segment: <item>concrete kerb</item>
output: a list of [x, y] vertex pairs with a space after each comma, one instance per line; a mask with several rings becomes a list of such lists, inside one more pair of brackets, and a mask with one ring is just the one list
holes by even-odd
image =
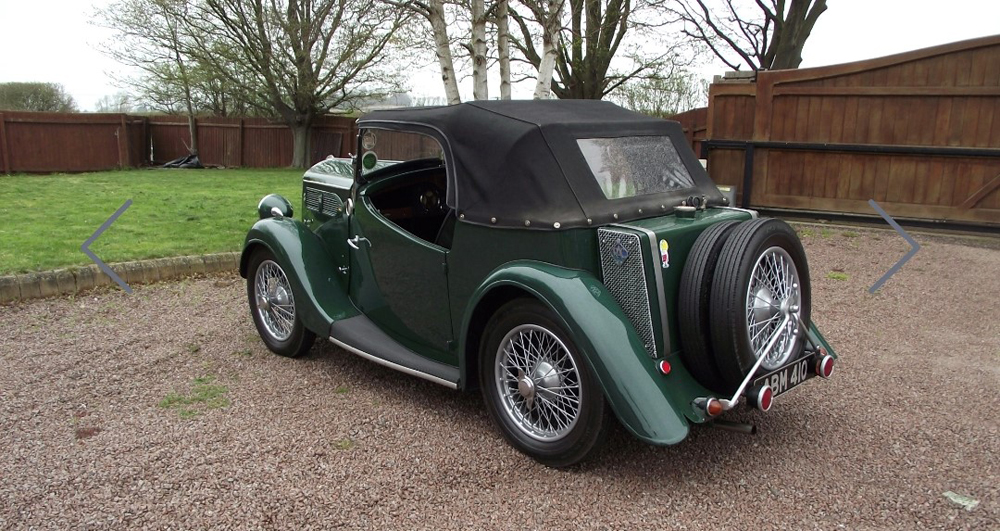
[[[74, 294], [98, 287], [116, 285], [114, 281], [95, 264], [81, 267], [13, 275], [0, 276], [0, 304], [37, 298]], [[187, 256], [136, 261], [111, 264], [112, 270], [131, 286], [181, 278], [194, 275], [238, 270], [240, 252], [230, 252], [196, 256]]]

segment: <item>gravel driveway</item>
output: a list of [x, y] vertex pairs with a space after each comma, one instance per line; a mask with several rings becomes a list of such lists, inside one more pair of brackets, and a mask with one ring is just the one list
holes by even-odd
[[[264, 529], [404, 528], [523, 529], [595, 528], [600, 529], [1000, 529], [1000, 251], [953, 244], [941, 237], [919, 238], [924, 248], [875, 296], [866, 291], [908, 248], [893, 232], [850, 232], [812, 227], [803, 230], [813, 278], [813, 317], [841, 356], [835, 376], [827, 382], [815, 381], [779, 399], [768, 415], [740, 410], [733, 419], [757, 422], [757, 436], [697, 428], [680, 446], [645, 446], [618, 428], [599, 457], [572, 470], [550, 470], [513, 451], [491, 426], [478, 394], [463, 394], [385, 369], [321, 342], [304, 359], [288, 360], [267, 353], [248, 316], [242, 278], [227, 276], [137, 287], [134, 295], [110, 290], [73, 298], [42, 300], [0, 309], [0, 528], [79, 529], [203, 528]], [[971, 511], [943, 496], [947, 490], [980, 502]]]

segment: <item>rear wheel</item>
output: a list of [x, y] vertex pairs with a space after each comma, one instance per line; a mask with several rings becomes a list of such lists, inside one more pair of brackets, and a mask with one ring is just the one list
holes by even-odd
[[248, 269], [252, 273], [247, 279], [247, 289], [249, 304], [255, 325], [261, 338], [271, 351], [282, 356], [297, 357], [309, 351], [315, 339], [315, 334], [304, 327], [299, 317], [294, 297], [288, 277], [271, 252], [263, 247], [252, 254]]
[[800, 342], [810, 318], [810, 280], [805, 252], [794, 230], [785, 222], [775, 219], [759, 219], [743, 223], [734, 230], [722, 248], [713, 279], [710, 297], [711, 341], [717, 366], [726, 391], [735, 390], [759, 358], [764, 357], [759, 370], [767, 371], [776, 369], [791, 361], [800, 350]]
[[489, 322], [482, 343], [479, 366], [481, 387], [490, 416], [508, 441], [520, 451], [549, 466], [560, 467], [572, 465], [588, 457], [604, 440], [611, 418], [600, 387], [583, 358], [550, 309], [535, 300], [517, 299], [501, 307]]

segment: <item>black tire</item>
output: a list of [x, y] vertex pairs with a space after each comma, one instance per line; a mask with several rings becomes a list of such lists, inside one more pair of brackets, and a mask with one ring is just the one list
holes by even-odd
[[[604, 443], [612, 417], [598, 382], [584, 358], [550, 309], [534, 299], [516, 299], [502, 306], [488, 322], [481, 345], [479, 368], [480, 385], [489, 415], [509, 443], [523, 453], [548, 466], [566, 467], [586, 459]], [[505, 355], [501, 345], [511, 334], [515, 341], [540, 341], [532, 345], [551, 345], [552, 356], [539, 353], [533, 362], [525, 356], [525, 364], [531, 366], [525, 376], [531, 377], [531, 401], [519, 391], [521, 383], [517, 388], [508, 387], [517, 377], [509, 365], [500, 365], [507, 360], [516, 361]], [[558, 407], [570, 404], [572, 399], [578, 404], [572, 422], [569, 415], [561, 416], [567, 425], [560, 433], [546, 438], [544, 425], [553, 423], [542, 413], [561, 411]], [[559, 389], [561, 393], [575, 398], [561, 399], [545, 385]], [[553, 369], [559, 369], [554, 376], [541, 377], [535, 380], [534, 376], [553, 374]], [[518, 420], [517, 411], [524, 413], [525, 420]], [[534, 436], [528, 433], [533, 428], [538, 428]], [[501, 385], [507, 391], [501, 397]], [[538, 352], [551, 350], [537, 347]], [[518, 398], [525, 408], [518, 407]], [[512, 341], [510, 349], [518, 348]]]
[[731, 233], [740, 223], [735, 221], [728, 221], [714, 224], [700, 234], [694, 244], [684, 267], [680, 283], [678, 303], [679, 307], [678, 317], [680, 326], [681, 358], [689, 372], [705, 387], [717, 392], [725, 392], [726, 386], [717, 366], [715, 356], [711, 347], [710, 306], [710, 297], [714, 275], [719, 256], [726, 241]]
[[[712, 348], [725, 391], [730, 393], [736, 389], [756, 362], [756, 358], [749, 331], [748, 313], [752, 313], [750, 304], [760, 304], [763, 312], [772, 307], [775, 326], [787, 315], [791, 315], [797, 334], [785, 336], [791, 340], [777, 345], [788, 345], [778, 351], [789, 353], [785, 364], [798, 355], [805, 331], [799, 322], [809, 325], [811, 300], [809, 272], [805, 252], [794, 230], [785, 222], [775, 219], [758, 219], [742, 223], [732, 232], [723, 247], [717, 263], [710, 294], [711, 338]], [[790, 297], [769, 297], [765, 300], [749, 294], [751, 278], [758, 260], [781, 259], [792, 263], [799, 288], [789, 289]], [[775, 333], [762, 326], [758, 334], [761, 342]], [[787, 314], [780, 308], [797, 306], [798, 318], [794, 318], [794, 312]]]
[[[279, 355], [289, 357], [299, 357], [308, 352], [315, 341], [315, 334], [304, 326], [301, 320], [284, 270], [272, 253], [266, 248], [261, 247], [252, 255], [248, 265], [247, 292], [250, 312], [258, 332], [268, 349]], [[269, 299], [267, 304], [285, 302], [279, 305], [286, 313], [290, 307], [290, 319], [285, 312], [276, 317], [278, 310], [272, 311], [258, 303], [258, 277], [263, 273], [274, 280], [265, 283], [275, 288], [283, 279], [284, 284], [282, 293], [272, 292], [269, 298], [265, 292], [265, 298]]]

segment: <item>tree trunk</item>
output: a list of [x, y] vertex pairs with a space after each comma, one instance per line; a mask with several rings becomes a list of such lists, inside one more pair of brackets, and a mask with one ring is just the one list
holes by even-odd
[[196, 118], [189, 104], [188, 111], [188, 123], [190, 140], [189, 151], [190, 155], [199, 156], [199, 139], [197, 122]]
[[549, 99], [551, 92], [551, 86], [554, 69], [557, 57], [557, 50], [556, 46], [560, 29], [561, 15], [564, 0], [548, 0], [543, 27], [543, 46], [534, 95], [534, 99]]
[[798, 68], [802, 60], [801, 54], [805, 43], [809, 36], [819, 16], [827, 9], [826, 0], [793, 0], [787, 17], [782, 26], [780, 32], [776, 29], [772, 36], [772, 41], [771, 45], [775, 52], [769, 68], [773, 70]]
[[430, 22], [435, 43], [435, 50], [439, 64], [443, 83], [448, 104], [455, 104], [462, 103], [458, 88], [451, 51], [445, 16], [443, 0], [431, 0], [430, 9], [427, 15]]
[[488, 100], [487, 66], [486, 18], [484, 0], [471, 0], [472, 29], [472, 42], [473, 84], [473, 99], [478, 100]]
[[291, 166], [297, 168], [305, 168], [309, 165], [310, 159], [310, 142], [311, 120], [306, 120], [296, 124], [289, 124], [293, 135], [293, 157]]
[[498, 45], [498, 50], [500, 77], [500, 100], [511, 100], [510, 61], [509, 36], [509, 5], [508, 0], [498, 0], [497, 17]]

